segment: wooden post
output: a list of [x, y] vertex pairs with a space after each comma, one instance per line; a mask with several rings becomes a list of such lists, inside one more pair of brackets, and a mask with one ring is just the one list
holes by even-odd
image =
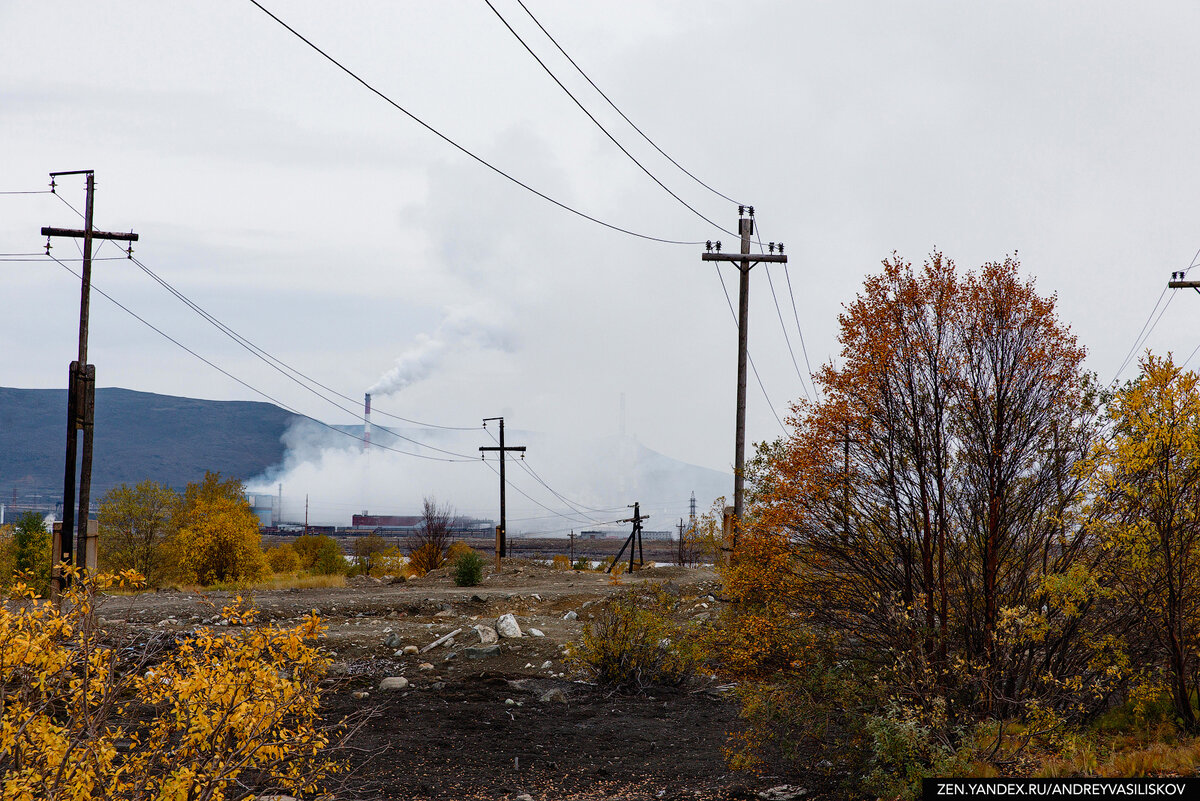
[[[65, 175], [85, 175], [86, 193], [83, 229], [41, 228], [42, 236], [83, 238], [82, 251], [80, 314], [78, 337], [78, 360], [72, 363], [69, 372], [67, 413], [68, 427], [64, 471], [63, 522], [52, 539], [52, 555], [51, 598], [58, 601], [66, 582], [62, 567], [76, 561], [79, 567], [95, 571], [98, 543], [90, 523], [90, 489], [93, 454], [95, 369], [87, 360], [93, 240], [99, 239], [131, 242], [138, 241], [138, 235], [133, 233], [94, 231], [93, 222], [95, 181], [93, 170], [50, 172], [52, 178]], [[76, 516], [76, 465], [79, 448], [78, 433], [81, 429], [83, 434], [78, 500], [78, 512]]]
[[499, 446], [482, 446], [478, 449], [482, 452], [498, 451], [500, 456], [500, 518], [498, 546], [498, 559], [507, 556], [506, 503], [506, 489], [505, 466], [507, 451], [518, 451], [524, 453], [526, 446], [505, 446], [504, 438], [505, 433], [503, 416], [494, 418], [485, 418], [484, 422], [499, 420]]
[[[749, 207], [749, 217], [744, 217], [745, 207], [739, 207], [740, 254], [722, 254], [719, 241], [715, 252], [710, 250], [702, 254], [702, 261], [733, 262], [739, 267], [738, 359], [735, 430], [734, 485], [734, 500], [733, 513], [740, 522], [744, 511], [745, 422], [748, 351], [749, 276], [751, 268], [758, 262], [787, 263], [787, 258], [781, 251], [775, 254], [773, 246], [771, 253], [754, 255], [750, 254], [751, 238], [754, 231], [753, 207]], [[736, 547], [738, 526], [726, 527], [731, 536], [729, 541], [732, 547]]]

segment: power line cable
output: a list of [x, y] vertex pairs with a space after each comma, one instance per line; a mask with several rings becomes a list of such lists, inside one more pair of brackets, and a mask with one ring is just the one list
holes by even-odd
[[[1146, 324], [1142, 324], [1142, 331], [1134, 341], [1133, 346], [1122, 362], [1116, 373], [1107, 386], [1116, 386], [1117, 380], [1121, 378], [1121, 373], [1132, 363], [1134, 352], [1146, 343], [1166, 313], [1166, 309], [1170, 308], [1171, 302], [1175, 300], [1175, 295], [1171, 295], [1163, 305], [1163, 311], [1158, 312], [1158, 317], [1154, 319], [1154, 323], [1146, 330]], [[1158, 307], [1157, 301], [1150, 313], [1150, 317], [1154, 317], [1154, 312]], [[1164, 296], [1159, 295], [1157, 300], [1162, 301]], [[1150, 323], [1150, 318], [1146, 318], [1146, 323]], [[1167, 289], [1163, 288], [1164, 294]]]
[[[582, 523], [590, 523], [591, 519], [583, 520], [576, 517], [557, 511], [535, 499], [530, 496], [517, 486], [510, 480], [506, 480], [506, 485], [533, 503], [554, 515], [573, 522]], [[498, 476], [500, 472], [485, 460], [481, 460], [491, 470]]]
[[[92, 283], [92, 289], [138, 321], [175, 345], [242, 386], [290, 412], [310, 420], [325, 428], [361, 442], [365, 442], [364, 438], [317, 419], [308, 417], [287, 404], [239, 378], [193, 350], [151, 323]], [[372, 447], [426, 460], [445, 462], [475, 462], [474, 458], [451, 459], [431, 456], [405, 451], [380, 444], [372, 443]], [[82, 280], [82, 276], [57, 257], [48, 257], [78, 279]]]
[[500, 20], [507, 29], [552, 79], [611, 142], [640, 169], [671, 197], [701, 219], [723, 232], [736, 236], [736, 232], [724, 228], [706, 216], [684, 200], [652, 173], [613, 136], [562, 82], [516, 31], [496, 8], [490, 0], [483, 0], [486, 4]]
[[[358, 400], [329, 387], [279, 359], [255, 344], [205, 310], [135, 257], [130, 256], [133, 262], [144, 272], [167, 291], [233, 340], [281, 373], [285, 370], [322, 389], [348, 402], [357, 404]], [[431, 428], [451, 430], [475, 430], [479, 426], [455, 427], [423, 422], [403, 417], [379, 410], [381, 414], [413, 424]], [[366, 423], [366, 417], [353, 410], [348, 410], [306, 386], [305, 388]], [[298, 379], [284, 372], [291, 380], [301, 383]], [[454, 454], [466, 458], [471, 458], [464, 454]]]
[[[1136, 350], [1147, 341], [1173, 299], [1174, 293], [1147, 331], [1148, 326], [1169, 287], [1164, 287], [1141, 330], [1113, 378], [1109, 383], [1109, 387], [1114, 386], [1120, 375], [1129, 364]], [[1197, 266], [1197, 259], [1200, 259], [1200, 249], [1198, 249], [1188, 266], [1183, 272], [1188, 273]]]
[[[142, 270], [182, 302], [244, 349], [292, 382], [326, 402], [366, 423], [366, 417], [354, 408], [347, 408], [313, 388], [296, 376], [303, 374], [289, 367], [285, 370], [280, 365], [287, 366], [282, 362], [252, 343], [211, 315], [169, 284], [159, 277], [139, 260], [131, 256], [131, 260]], [[424, 443], [385, 428], [383, 428], [394, 436], [418, 446], [449, 455], [469, 459], [471, 455], [458, 453]], [[313, 380], [303, 376], [308, 381]]]
[[[583, 511], [585, 509], [592, 512], [606, 512], [615, 511], [617, 508], [595, 508], [572, 500], [561, 494], [540, 477], [527, 462], [524, 457], [515, 462], [538, 483], [575, 512], [586, 517], [591, 517]], [[498, 440], [491, 430], [484, 428], [497, 445]]]
[[[747, 357], [758, 384], [765, 398], [772, 413], [780, 427], [786, 435], [787, 430], [783, 423], [776, 412], [769, 396], [758, 372], [752, 356], [747, 351]], [[728, 304], [733, 320], [735, 327], [738, 325], [737, 314], [733, 307], [731, 299], [722, 274], [714, 262], [715, 268]]]
[[[769, 286], [785, 340], [792, 361], [805, 396], [811, 401], [812, 397], [805, 383], [804, 378], [797, 361], [783, 317], [778, 298], [773, 283], [769, 269], [765, 269]], [[760, 240], [758, 244], [761, 253], [763, 248]], [[755, 227], [761, 230], [760, 226]]]
[[815, 394], [817, 392], [811, 364], [807, 351], [800, 323], [795, 299], [788, 269], [788, 264], [785, 262], [783, 266], [789, 294], [802, 349], [810, 379], [813, 383], [813, 388]]
[[597, 85], [546, 29], [522, 1], [516, 0], [521, 7], [543, 33], [567, 60], [592, 87], [639, 135], [672, 164], [689, 177], [706, 189], [731, 203], [738, 204], [736, 200], [718, 191], [685, 168], [662, 149], [629, 118]]
[[575, 215], [614, 231], [645, 240], [674, 245], [700, 245], [703, 241], [689, 241], [663, 238], [637, 232], [602, 220], [570, 206], [538, 190], [496, 166], [446, 135], [412, 113], [347, 67], [263, 6], [258, 0], [248, 0], [256, 7], [335, 66], [361, 85], [425, 129], [473, 160], [504, 178], [558, 207]]

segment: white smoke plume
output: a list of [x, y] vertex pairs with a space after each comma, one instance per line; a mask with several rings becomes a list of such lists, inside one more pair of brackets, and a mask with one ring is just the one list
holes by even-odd
[[451, 308], [433, 334], [418, 334], [414, 344], [398, 357], [395, 363], [367, 392], [373, 395], [387, 395], [395, 393], [431, 375], [441, 366], [448, 354], [465, 347], [488, 348], [507, 352], [512, 350], [512, 339], [507, 326], [487, 314], [483, 306]]

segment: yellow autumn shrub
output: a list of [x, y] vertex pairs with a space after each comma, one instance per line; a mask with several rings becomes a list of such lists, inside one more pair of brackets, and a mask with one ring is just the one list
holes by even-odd
[[60, 611], [53, 602], [35, 599], [24, 584], [17, 587], [18, 597], [0, 610], [0, 798], [17, 800], [106, 798], [126, 800], [243, 798], [249, 793], [315, 794], [339, 767], [327, 753], [334, 731], [319, 720], [320, 682], [329, 664], [312, 642], [323, 630], [315, 614], [293, 628], [259, 626], [240, 600], [221, 611], [232, 626], [219, 632], [203, 628], [172, 647], [111, 639], [99, 627], [94, 606], [96, 593], [114, 586], [137, 586], [142, 578], [133, 572], [82, 578], [74, 571]]

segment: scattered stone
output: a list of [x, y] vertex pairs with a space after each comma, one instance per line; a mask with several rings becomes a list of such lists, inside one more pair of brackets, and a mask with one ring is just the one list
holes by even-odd
[[349, 674], [349, 666], [344, 662], [333, 662], [328, 669], [328, 675], [333, 676], [344, 676]]
[[810, 791], [806, 788], [795, 785], [780, 785], [757, 793], [757, 797], [763, 801], [796, 801], [810, 795]]
[[555, 702], [564, 704], [568, 702], [565, 693], [560, 688], [553, 688], [542, 695], [539, 699], [540, 702], [547, 703]]
[[500, 647], [497, 643], [492, 645], [466, 647], [465, 652], [468, 659], [483, 659], [500, 654]]
[[450, 639], [442, 643], [442, 647], [448, 648], [452, 648], [455, 644], [455, 640], [452, 636]]
[[352, 693], [352, 697], [357, 700], [364, 700], [369, 697], [369, 693], [365, 691], [357, 691]]
[[393, 656], [397, 657], [401, 657], [405, 655], [405, 650], [403, 649], [399, 649], [399, 650], [394, 651]]
[[409, 685], [409, 680], [401, 676], [396, 677], [387, 677], [382, 680], [379, 686], [379, 690], [401, 690], [406, 689]]
[[515, 801], [535, 801], [535, 799], [530, 795], [526, 793], [523, 793], [515, 797]]
[[507, 613], [498, 619], [496, 625], [496, 631], [499, 637], [510, 638], [519, 638], [523, 636], [522, 632], [513, 613]]
[[495, 629], [490, 626], [482, 625], [477, 625], [473, 628], [478, 634], [480, 638], [480, 642], [485, 645], [495, 644], [498, 640], [498, 635]]
[[422, 671], [426, 671], [433, 670], [434, 666], [430, 663], [426, 662], [422, 663], [418, 666], [418, 670]]
[[392, 632], [384, 641], [384, 646], [393, 650], [401, 648], [402, 644], [402, 638], [398, 635], [400, 634]]
[[552, 666], [552, 660], [545, 660], [541, 665], [539, 669], [544, 670], [550, 669]]
[[403, 655], [414, 655], [419, 653], [419, 648], [414, 645], [406, 645], [401, 651]]
[[530, 597], [540, 602], [542, 600], [540, 595], [536, 593], [535, 593], [530, 596]]
[[506, 698], [504, 702], [506, 706], [511, 706], [516, 705], [516, 703], [514, 699], [510, 698]]
[[454, 615], [454, 612], [450, 609], [444, 609], [434, 614], [434, 617], [441, 618], [450, 617]]
[[484, 603], [485, 599], [481, 596], [477, 594], [470, 596], [470, 602], [475, 603]]
[[573, 610], [566, 613], [563, 617], [564, 620], [576, 620], [578, 617], [577, 613]]
[[535, 637], [543, 637], [546, 635], [542, 631], [536, 628], [531, 628], [529, 631], [530, 634]]
[[458, 656], [457, 652], [451, 651], [444, 657], [444, 661], [448, 662], [454, 659]]

